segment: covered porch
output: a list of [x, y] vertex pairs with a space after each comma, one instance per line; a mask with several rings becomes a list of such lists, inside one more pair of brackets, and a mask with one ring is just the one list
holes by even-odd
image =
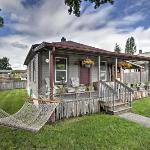
[[[136, 60], [149, 60], [144, 57], [124, 54], [120, 54], [111, 52], [108, 52], [104, 50], [99, 50], [99, 51], [95, 48], [87, 47], [79, 46], [81, 47], [66, 45], [67, 46], [57, 44], [57, 45], [53, 46], [51, 50], [47, 48], [42, 52], [40, 54], [41, 58], [41, 62], [38, 69], [41, 69], [42, 74], [38, 75], [41, 76], [42, 80], [41, 84], [39, 84], [39, 94], [43, 93], [43, 82], [46, 88], [44, 92], [48, 98], [53, 99], [56, 97], [62, 100], [67, 103], [75, 101], [90, 101], [92, 100], [100, 102], [100, 106], [107, 111], [114, 113], [118, 111], [117, 109], [123, 110], [127, 110], [131, 107], [133, 90], [126, 85], [122, 83], [123, 77], [123, 68], [119, 65], [121, 61]], [[88, 58], [94, 63], [90, 67], [86, 66], [82, 62]]]

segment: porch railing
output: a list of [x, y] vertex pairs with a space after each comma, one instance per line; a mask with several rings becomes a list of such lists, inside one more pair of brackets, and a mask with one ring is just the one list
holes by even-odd
[[57, 108], [56, 107], [55, 114], [55, 119], [58, 120], [65, 118], [75, 117], [84, 115], [89, 114], [96, 113], [100, 112], [100, 104], [98, 99], [76, 99], [72, 100], [64, 101], [62, 104], [61, 102]]
[[[79, 102], [84, 101], [86, 101], [99, 100], [103, 107], [104, 106], [106, 110], [107, 109], [109, 108], [109, 110], [114, 111], [115, 111], [115, 107], [119, 104], [116, 103], [121, 102], [127, 104], [131, 106], [132, 98], [132, 94], [134, 91], [130, 88], [121, 82], [117, 80], [115, 80], [113, 84], [109, 85], [108, 83], [101, 80], [94, 83], [93, 82], [93, 86], [95, 83], [96, 90], [94, 91], [74, 92], [76, 93], [64, 93], [56, 95], [55, 96], [63, 100], [65, 104], [70, 106], [70, 103], [73, 101], [79, 104]], [[69, 106], [65, 107], [68, 108], [68, 107]]]
[[115, 90], [105, 82], [101, 80], [98, 82], [99, 84], [98, 88], [99, 86], [98, 92], [99, 90], [99, 97], [101, 102], [105, 102], [106, 107], [107, 106], [110, 106], [113, 110], [114, 112], [115, 106], [115, 101], [117, 97], [117, 94]]
[[122, 101], [122, 102], [128, 104], [131, 108], [132, 100], [132, 95], [134, 92], [134, 90], [130, 88], [126, 85], [116, 79], [115, 78], [114, 85], [114, 89], [117, 93], [117, 95], [118, 99]]

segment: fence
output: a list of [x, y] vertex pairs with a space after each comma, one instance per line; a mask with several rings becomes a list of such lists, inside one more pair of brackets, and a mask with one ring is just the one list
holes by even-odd
[[5, 82], [0, 82], [0, 90], [4, 90], [15, 89], [22, 89], [26, 88], [26, 81], [9, 81]]
[[[140, 72], [130, 72], [128, 73], [124, 73], [123, 82], [126, 83], [135, 83], [140, 82]], [[148, 72], [144, 71], [146, 72], [142, 72], [141, 75], [141, 82], [143, 82], [143, 83], [147, 81], [148, 81]]]
[[83, 99], [81, 100], [72, 100], [64, 101], [64, 102], [59, 104], [59, 105], [55, 110], [55, 119], [58, 120], [65, 118], [75, 117], [80, 116], [87, 114], [90, 114], [100, 112], [100, 104], [99, 99]]

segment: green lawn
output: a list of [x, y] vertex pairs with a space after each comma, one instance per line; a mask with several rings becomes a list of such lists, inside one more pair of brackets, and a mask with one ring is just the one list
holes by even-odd
[[19, 89], [15, 90], [12, 90], [0, 91], [0, 108], [4, 109], [6, 112], [11, 113], [11, 114], [15, 112], [23, 105], [25, 100], [27, 96], [25, 90], [23, 89], [19, 90]]
[[[57, 122], [53, 125], [48, 124], [43, 127], [38, 133], [31, 133], [26, 131], [13, 129], [13, 130], [8, 128], [0, 127], [0, 149], [5, 150], [9, 150], [13, 149], [20, 150], [29, 150], [31, 149], [44, 150], [97, 150], [150, 150], [150, 129], [144, 127], [140, 125], [120, 118], [116, 116], [107, 115], [103, 114], [96, 114], [94, 115], [81, 117]], [[9, 112], [13, 112], [13, 107], [16, 112], [16, 106], [19, 107], [24, 103], [19, 101], [24, 100], [24, 91], [20, 91], [21, 96], [18, 94], [13, 94], [11, 97], [9, 90], [8, 94], [12, 101], [7, 98], [7, 101], [5, 98], [5, 104], [7, 109], [9, 108], [12, 110]], [[3, 100], [4, 99], [1, 95], [0, 102], [4, 103]], [[13, 96], [13, 95], [18, 95], [17, 101]], [[11, 105], [12, 107], [8, 107], [7, 105]], [[1, 91], [0, 95], [4, 93]], [[20, 93], [17, 90], [16, 93]], [[6, 98], [6, 94], [4, 94]]]
[[138, 114], [145, 116], [150, 117], [150, 97], [146, 98], [145, 98], [141, 100], [138, 100], [133, 102], [132, 111]]

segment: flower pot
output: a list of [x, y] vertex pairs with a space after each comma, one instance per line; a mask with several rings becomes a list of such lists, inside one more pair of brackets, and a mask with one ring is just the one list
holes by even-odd
[[90, 68], [92, 66], [89, 64], [85, 64], [85, 66], [86, 68]]

